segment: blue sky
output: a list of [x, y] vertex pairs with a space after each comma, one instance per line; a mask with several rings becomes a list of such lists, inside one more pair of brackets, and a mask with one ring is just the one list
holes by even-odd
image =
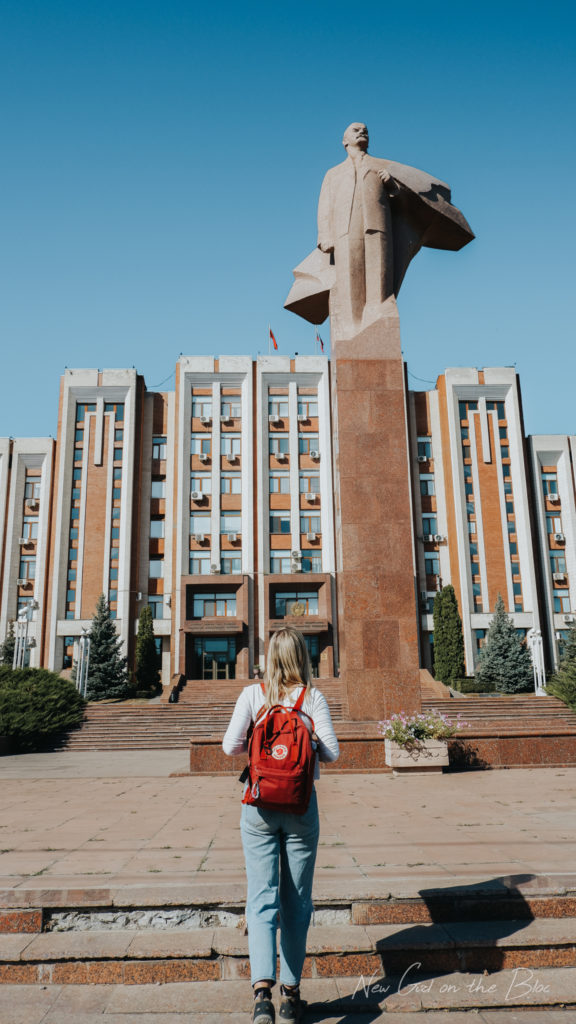
[[54, 0], [0, 1], [0, 125], [4, 151], [0, 206], [0, 337], [2, 341], [0, 435], [45, 435], [56, 431], [58, 380], [65, 366], [137, 366], [151, 389], [170, 376], [179, 353], [255, 354], [267, 351], [267, 323], [271, 323], [283, 354], [313, 352], [313, 328], [283, 309], [294, 266], [316, 245], [316, 202], [324, 170], [343, 159], [342, 131], [352, 119], [369, 123], [372, 153], [419, 167], [445, 180], [478, 237], [460, 254], [423, 250], [410, 268], [399, 299], [403, 345], [413, 387], [424, 387], [448, 366], [516, 365], [522, 383], [526, 429], [532, 433], [576, 433], [574, 296], [576, 46], [574, 5], [566, 3], [383, 3], [316, 0], [279, 4], [252, 2], [203, 5], [177, 0]]

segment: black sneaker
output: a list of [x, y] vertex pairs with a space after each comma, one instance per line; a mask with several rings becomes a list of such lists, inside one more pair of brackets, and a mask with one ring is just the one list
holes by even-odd
[[301, 1020], [306, 1003], [300, 997], [300, 993], [299, 988], [288, 989], [282, 985], [281, 988], [281, 1002], [279, 1010], [279, 1020], [287, 1024], [298, 1024]]
[[253, 1019], [253, 1024], [275, 1024], [275, 1009], [271, 999], [272, 994], [270, 988], [259, 988], [254, 997]]

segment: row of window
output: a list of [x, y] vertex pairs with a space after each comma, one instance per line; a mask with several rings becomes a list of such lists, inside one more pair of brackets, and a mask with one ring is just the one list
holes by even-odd
[[[269, 489], [270, 493], [290, 494], [290, 471], [274, 470], [269, 473]], [[312, 471], [299, 471], [299, 492], [304, 494], [308, 493], [319, 494], [320, 490], [320, 474]], [[242, 478], [240, 472], [223, 472], [220, 478], [220, 493], [227, 493], [240, 494], [242, 489]], [[208, 495], [212, 493], [212, 478], [210, 474], [192, 473], [190, 480], [190, 492], [202, 493]], [[166, 480], [163, 478], [151, 480], [151, 499], [166, 499]]]
[[[212, 396], [192, 396], [192, 417], [211, 419], [213, 407]], [[297, 403], [298, 416], [304, 416], [309, 419], [318, 417], [318, 402], [315, 396], [298, 396]], [[269, 396], [268, 403], [268, 411], [269, 415], [285, 418], [289, 417], [289, 402], [287, 396]], [[241, 418], [242, 410], [240, 397], [236, 398], [224, 397], [220, 403], [220, 416], [225, 416], [229, 419]]]
[[[241, 434], [228, 432], [220, 435], [220, 456], [234, 455], [241, 456]], [[212, 436], [208, 434], [197, 434], [191, 434], [190, 442], [192, 455], [212, 456]], [[290, 448], [289, 434], [277, 432], [269, 436], [269, 455], [289, 454]], [[319, 451], [319, 438], [317, 434], [307, 433], [299, 433], [298, 438], [298, 450], [300, 455], [310, 455]], [[166, 458], [166, 443], [153, 445], [153, 458]]]
[[[291, 534], [291, 523], [290, 512], [285, 510], [277, 511], [272, 510], [269, 514], [269, 529], [271, 534]], [[240, 512], [231, 511], [220, 513], [220, 533], [235, 533], [240, 534], [242, 530], [242, 517]], [[190, 534], [210, 534], [212, 529], [210, 513], [202, 512], [191, 513], [190, 520]], [[314, 513], [300, 513], [300, 533], [321, 533], [321, 516]], [[164, 538], [164, 520], [157, 519], [150, 522], [150, 538]]]

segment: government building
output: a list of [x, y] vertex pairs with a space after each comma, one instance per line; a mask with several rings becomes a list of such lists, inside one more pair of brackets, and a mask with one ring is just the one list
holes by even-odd
[[[323, 356], [269, 357], [181, 357], [176, 365], [174, 391], [150, 392], [136, 370], [67, 369], [61, 381], [57, 438], [0, 438], [0, 640], [19, 616], [27, 620], [26, 663], [66, 673], [72, 666], [83, 630], [89, 629], [99, 595], [104, 592], [132, 665], [139, 611], [151, 606], [165, 686], [177, 675], [190, 680], [248, 680], [263, 670], [269, 635], [285, 622], [297, 626], [305, 635], [316, 677], [333, 678], [339, 673], [338, 575], [330, 360]], [[433, 391], [406, 391], [405, 416], [410, 464], [413, 561], [405, 569], [414, 582], [418, 615], [419, 664], [433, 667], [433, 603], [436, 592], [448, 583], [454, 585], [463, 622], [467, 674], [472, 674], [500, 593], [520, 635], [542, 634], [546, 667], [555, 667], [576, 609], [576, 518], [574, 469], [576, 436], [525, 436], [518, 376], [512, 368], [457, 368], [441, 374]], [[386, 477], [386, 460], [373, 484], [376, 493]]]

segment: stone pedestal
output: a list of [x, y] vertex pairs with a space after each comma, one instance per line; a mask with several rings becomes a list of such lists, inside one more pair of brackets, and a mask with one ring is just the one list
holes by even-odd
[[401, 710], [412, 712], [420, 709], [420, 695], [414, 557], [406, 419], [405, 384], [396, 301], [391, 298], [382, 308], [382, 316], [351, 339], [332, 339], [332, 353], [338, 589], [338, 618], [341, 675], [352, 720], [377, 720]]

